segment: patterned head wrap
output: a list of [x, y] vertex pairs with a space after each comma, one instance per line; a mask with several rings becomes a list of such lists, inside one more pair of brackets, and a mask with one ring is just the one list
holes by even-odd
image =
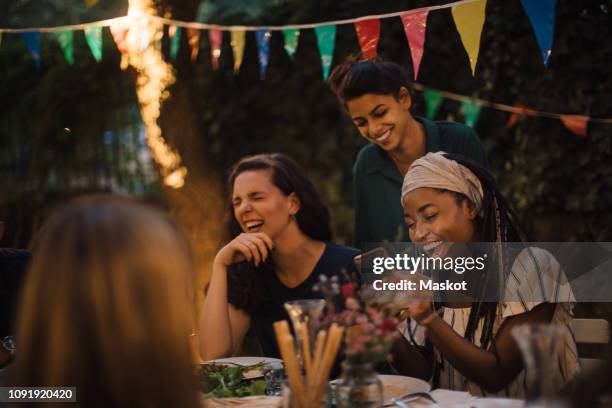
[[401, 195], [402, 207], [405, 194], [422, 187], [442, 189], [460, 193], [466, 196], [474, 206], [479, 214], [482, 208], [483, 193], [483, 189], [479, 179], [469, 169], [455, 161], [448, 159], [443, 156], [444, 152], [438, 152], [434, 153], [429, 153], [413, 162], [404, 178]]

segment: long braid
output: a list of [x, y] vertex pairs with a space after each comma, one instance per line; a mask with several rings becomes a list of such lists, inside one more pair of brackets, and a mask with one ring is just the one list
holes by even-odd
[[[496, 186], [493, 176], [486, 170], [472, 161], [461, 156], [446, 153], [445, 157], [467, 167], [480, 181], [483, 189], [482, 210], [481, 215], [476, 222], [479, 232], [479, 239], [483, 242], [493, 242], [497, 247], [495, 260], [498, 272], [498, 286], [499, 294], [503, 296], [503, 287], [508, 269], [509, 259], [503, 252], [502, 247], [503, 243], [525, 241], [525, 236], [516, 222], [517, 218], [505, 199]], [[472, 304], [465, 334], [466, 339], [473, 341], [474, 334], [481, 319], [484, 318], [483, 329], [480, 338], [480, 347], [487, 348], [491, 345], [496, 324], [501, 321], [501, 302], [485, 302], [484, 297], [488, 288], [489, 281], [486, 277], [480, 280], [481, 288], [478, 292], [478, 301]]]

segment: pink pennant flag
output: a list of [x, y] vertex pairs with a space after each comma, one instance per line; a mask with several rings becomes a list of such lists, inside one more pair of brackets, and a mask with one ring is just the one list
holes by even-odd
[[566, 128], [576, 135], [580, 137], [586, 137], [588, 121], [589, 121], [589, 117], [581, 115], [560, 115], [560, 119]]
[[426, 30], [427, 19], [429, 10], [421, 11], [420, 12], [408, 13], [400, 15], [411, 53], [413, 65], [414, 79], [416, 81], [418, 75], [419, 69], [423, 54]]
[[199, 49], [200, 30], [195, 28], [188, 27], [186, 30], [188, 41], [191, 51], [191, 61], [194, 62], [197, 60]]
[[112, 23], [110, 27], [110, 31], [117, 48], [121, 54], [127, 53], [129, 49], [127, 38], [129, 30], [129, 24], [126, 19], [121, 21], [117, 21]]
[[372, 59], [376, 57], [378, 44], [380, 35], [380, 19], [371, 19], [362, 21], [355, 22], [355, 27], [358, 40], [364, 57], [368, 59]]
[[209, 34], [210, 46], [211, 50], [212, 66], [214, 70], [217, 70], [219, 66], [219, 59], [221, 54], [221, 50], [223, 37], [222, 31], [218, 29], [210, 29]]

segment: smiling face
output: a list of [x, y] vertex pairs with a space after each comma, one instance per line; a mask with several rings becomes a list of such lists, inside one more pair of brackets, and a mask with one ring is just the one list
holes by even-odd
[[368, 93], [356, 98], [350, 100], [346, 102], [347, 109], [354, 123], [364, 138], [387, 151], [393, 150], [398, 147], [402, 138], [406, 131], [408, 122], [411, 118], [410, 110], [411, 102], [410, 96], [406, 88], [401, 87], [398, 98], [391, 95], [384, 95]]
[[234, 216], [244, 232], [266, 232], [273, 240], [282, 233], [291, 221], [291, 215], [295, 215], [299, 209], [299, 201], [293, 193], [287, 196], [277, 187], [272, 183], [272, 170], [248, 170], [239, 174], [234, 181], [232, 197]]
[[441, 243], [452, 243], [473, 241], [475, 237], [474, 221], [476, 217], [476, 211], [469, 201], [465, 199], [458, 203], [456, 194], [446, 191], [442, 191], [431, 188], [418, 188], [406, 194], [402, 202], [404, 210], [405, 221], [409, 229], [409, 236], [412, 242], [423, 245], [425, 250], [436, 256], [444, 256], [445, 248]]

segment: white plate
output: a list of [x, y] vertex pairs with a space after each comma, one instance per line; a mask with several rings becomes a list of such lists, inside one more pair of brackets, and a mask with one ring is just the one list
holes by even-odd
[[[276, 358], [262, 357], [230, 357], [232, 358], [227, 358], [212, 360], [207, 361], [201, 364], [209, 364], [251, 366], [263, 362], [267, 364], [274, 363], [281, 363], [282, 365], [282, 360]], [[258, 369], [254, 369], [256, 370], [251, 370], [244, 373], [244, 379], [252, 379], [262, 377], [263, 375], [262, 371]]]
[[383, 400], [386, 404], [392, 398], [401, 396], [409, 393], [424, 392], [429, 392], [431, 389], [430, 384], [420, 379], [411, 377], [395, 375], [378, 375], [379, 378], [383, 386]]

